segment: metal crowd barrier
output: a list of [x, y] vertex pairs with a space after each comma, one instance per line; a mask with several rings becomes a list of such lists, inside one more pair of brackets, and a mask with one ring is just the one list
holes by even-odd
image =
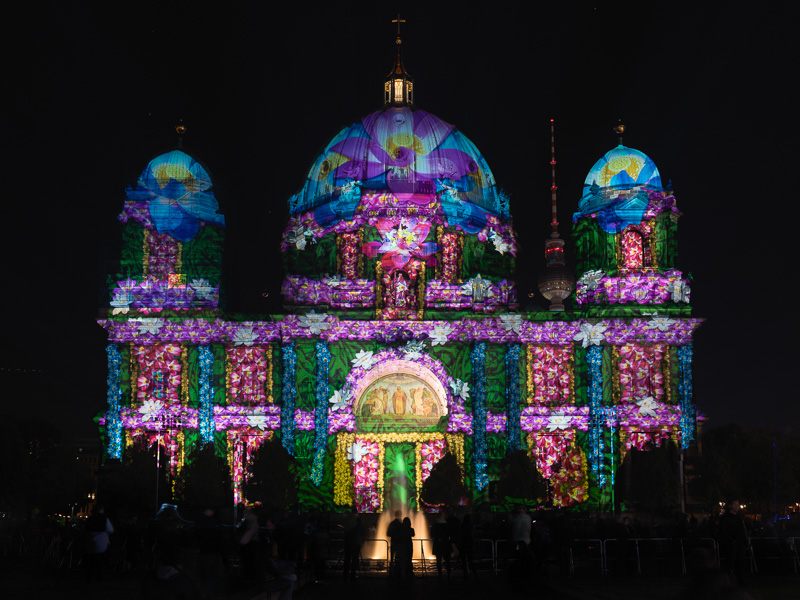
[[647, 561], [666, 561], [678, 559], [680, 572], [684, 576], [687, 572], [686, 562], [687, 544], [690, 552], [694, 547], [708, 547], [713, 553], [716, 563], [719, 564], [719, 549], [716, 541], [712, 538], [627, 538], [621, 539], [610, 538], [603, 540], [604, 574], [608, 574], [610, 570], [609, 559], [613, 561], [620, 561], [622, 571], [626, 572], [628, 563], [633, 562], [635, 566], [635, 571], [638, 576], [642, 573], [643, 552]]

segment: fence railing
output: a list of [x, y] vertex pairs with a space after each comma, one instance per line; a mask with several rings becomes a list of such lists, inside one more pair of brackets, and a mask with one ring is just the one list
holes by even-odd
[[[545, 547], [534, 546], [528, 550], [537, 555], [538, 565], [556, 563], [562, 571], [603, 574], [640, 574], [657, 572], [686, 575], [688, 571], [688, 560], [692, 552], [699, 548], [706, 548], [717, 566], [726, 566], [726, 556], [721, 556], [719, 543], [713, 538], [575, 538], [570, 543], [560, 545], [554, 542]], [[795, 574], [800, 573], [800, 537], [760, 537], [749, 539], [745, 554], [747, 568], [754, 574], [759, 572], [759, 568], [787, 570]], [[31, 547], [21, 535], [12, 541], [10, 537], [3, 539], [2, 555], [40, 554], [44, 564], [58, 568], [69, 568], [80, 565], [82, 552], [75, 540], [68, 537], [55, 536], [37, 552], [31, 552]], [[473, 561], [480, 569], [497, 574], [518, 558], [516, 543], [511, 540], [478, 538], [473, 541]], [[366, 539], [361, 556], [361, 569], [378, 573], [391, 571], [391, 548], [387, 539]], [[414, 538], [413, 563], [423, 576], [436, 571], [431, 539]], [[460, 558], [454, 558], [451, 565], [458, 567], [461, 563]]]

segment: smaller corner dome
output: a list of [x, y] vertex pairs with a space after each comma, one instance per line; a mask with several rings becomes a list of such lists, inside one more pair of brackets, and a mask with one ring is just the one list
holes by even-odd
[[177, 240], [185, 242], [193, 238], [199, 229], [201, 222], [209, 222], [221, 226], [225, 224], [224, 216], [218, 213], [219, 205], [214, 195], [210, 176], [197, 160], [181, 150], [174, 150], [157, 156], [148, 163], [138, 180], [135, 188], [127, 190], [127, 201], [142, 208], [146, 207], [153, 226], [160, 233], [168, 233]]
[[583, 188], [583, 194], [578, 205], [578, 210], [573, 216], [573, 220], [590, 215], [596, 215], [600, 226], [607, 232], [619, 232], [628, 225], [640, 223], [649, 202], [649, 193], [663, 191], [660, 174], [654, 162], [641, 151], [620, 145], [608, 152], [595, 164], [587, 176]]
[[583, 186], [583, 193], [579, 205], [579, 211], [584, 212], [588, 209], [597, 208], [589, 205], [595, 203], [597, 198], [601, 196], [607, 199], [611, 196], [617, 197], [616, 191], [623, 191], [638, 188], [646, 188], [650, 190], [661, 190], [661, 177], [655, 164], [647, 155], [640, 151], [620, 144], [605, 154], [602, 158], [598, 160], [589, 172]]
[[161, 188], [167, 186], [171, 180], [181, 183], [190, 188], [206, 190], [211, 188], [212, 184], [210, 176], [200, 163], [183, 151], [176, 149], [158, 156], [150, 161], [139, 178], [143, 180], [150, 178], [154, 179]]

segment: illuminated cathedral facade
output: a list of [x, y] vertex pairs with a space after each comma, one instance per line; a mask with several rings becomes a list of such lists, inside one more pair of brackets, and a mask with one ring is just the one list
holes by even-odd
[[100, 421], [107, 458], [120, 458], [127, 444], [157, 449], [175, 477], [193, 448], [211, 442], [228, 457], [235, 500], [240, 503], [252, 453], [266, 440], [276, 437], [301, 468], [301, 488], [327, 500], [330, 510], [384, 511], [386, 488], [399, 467], [408, 472], [410, 503], [418, 508], [420, 486], [446, 451], [454, 454], [475, 497], [485, 499], [507, 453], [526, 450], [548, 482], [552, 502], [562, 507], [608, 503], [618, 467], [630, 449], [646, 450], [669, 439], [686, 448], [696, 432], [692, 395], [692, 337], [701, 320], [691, 317], [689, 284], [676, 265], [678, 211], [673, 193], [664, 187], [655, 164], [642, 152], [620, 145], [606, 153], [589, 171], [572, 225], [577, 273], [564, 278], [563, 244], [555, 231], [548, 243], [541, 289], [553, 302], [550, 310], [520, 311], [514, 278], [517, 247], [508, 201], [476, 146], [452, 125], [414, 106], [412, 83], [402, 63], [399, 55], [385, 83], [385, 106], [338, 133], [315, 160], [298, 193], [288, 199], [289, 220], [280, 245], [285, 276], [281, 291], [285, 314], [265, 320], [233, 320], [218, 306], [225, 225], [208, 172], [182, 148], [161, 155], [148, 163], [134, 188], [129, 188], [121, 215], [123, 250], [106, 317], [98, 322], [108, 332], [108, 406]]

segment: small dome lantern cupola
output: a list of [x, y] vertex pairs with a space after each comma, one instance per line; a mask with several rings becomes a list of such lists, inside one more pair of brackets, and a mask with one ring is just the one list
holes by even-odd
[[391, 20], [393, 23], [397, 23], [397, 34], [395, 42], [397, 51], [394, 65], [391, 71], [385, 78], [384, 91], [384, 104], [387, 106], [396, 106], [409, 105], [413, 104], [413, 81], [404, 66], [401, 53], [402, 41], [400, 34], [400, 24], [405, 22], [398, 14], [396, 19]]
[[551, 170], [552, 174], [551, 195], [552, 219], [551, 223], [552, 231], [549, 238], [545, 241], [545, 255], [546, 267], [544, 272], [540, 275], [538, 285], [539, 290], [546, 299], [550, 301], [550, 311], [565, 311], [563, 302], [573, 291], [575, 287], [575, 278], [573, 274], [566, 266], [564, 255], [564, 241], [558, 232], [557, 207], [557, 189], [555, 175], [554, 120], [551, 118]]

